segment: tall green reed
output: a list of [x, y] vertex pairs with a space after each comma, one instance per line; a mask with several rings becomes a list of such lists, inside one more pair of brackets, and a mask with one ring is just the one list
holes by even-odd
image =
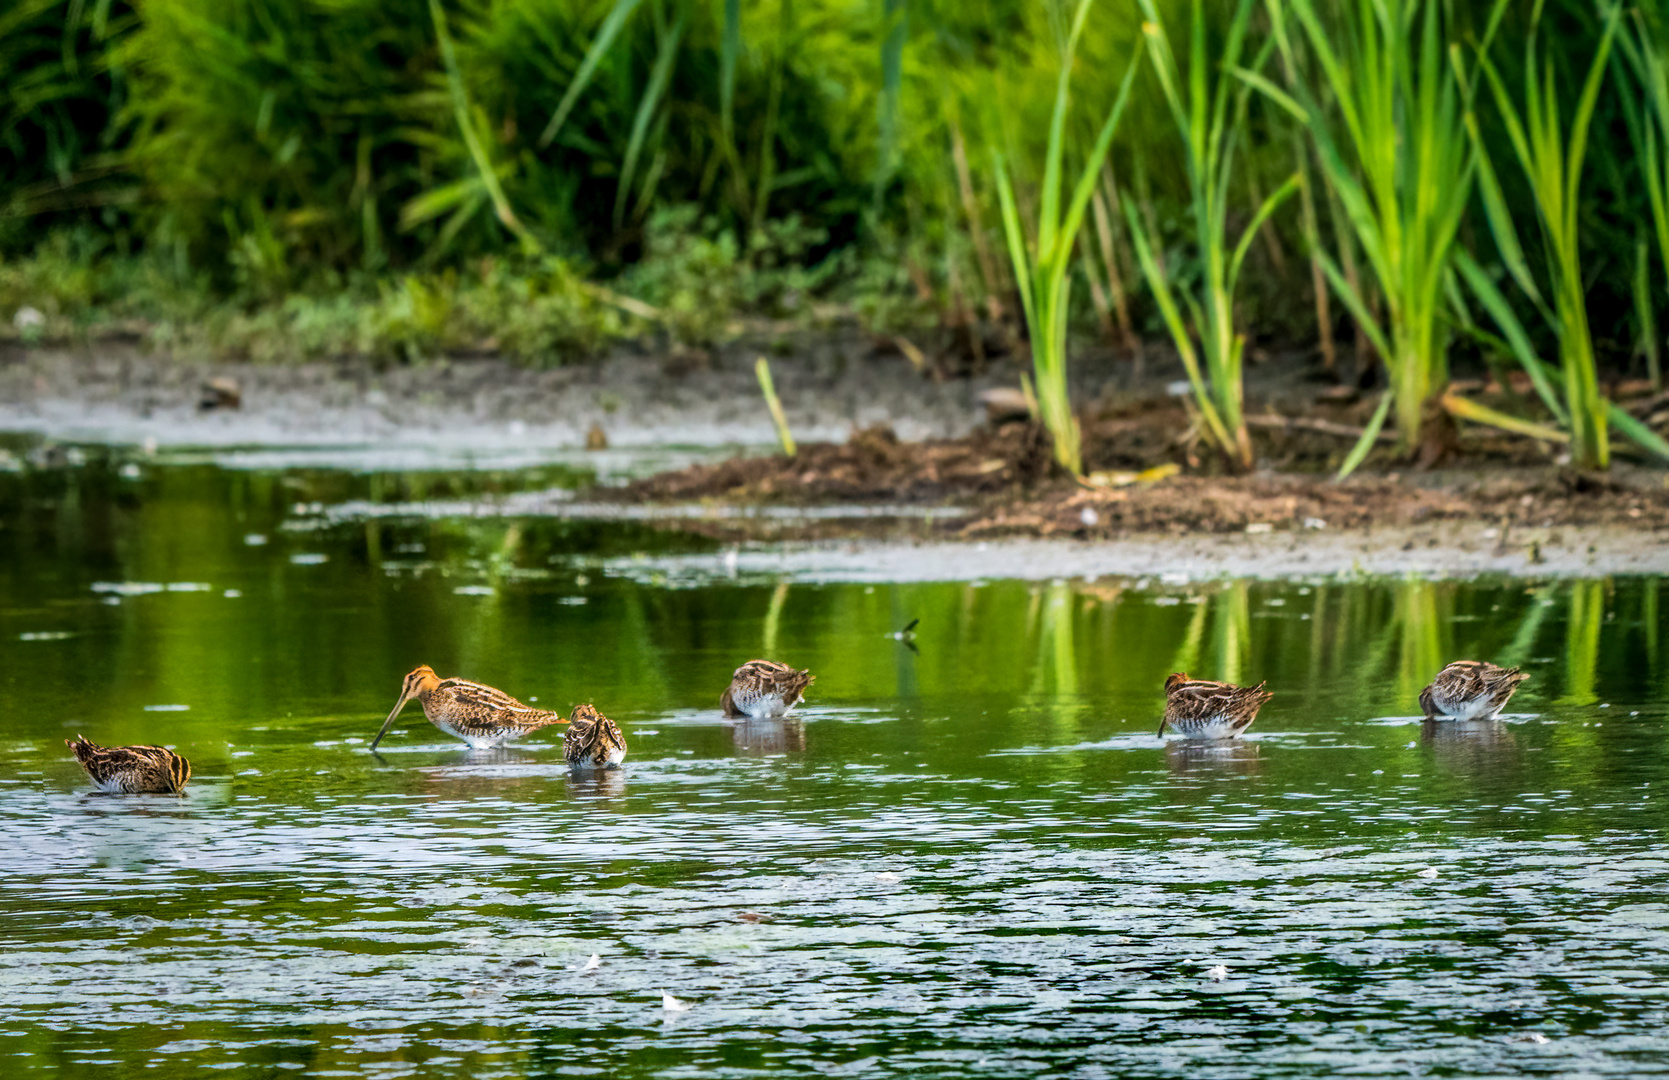
[[1064, 190], [1063, 164], [1072, 62], [1093, 0], [1079, 0], [1062, 53], [1039, 200], [1035, 249], [1028, 252], [1011, 179], [1001, 152], [994, 154], [994, 166], [1006, 240], [1031, 340], [1034, 378], [1041, 419], [1051, 435], [1056, 462], [1076, 476], [1082, 473], [1081, 431], [1071, 406], [1068, 378], [1067, 342], [1070, 290], [1069, 268], [1075, 242], [1130, 92], [1139, 63], [1132, 57], [1115, 100], [1083, 164], [1064, 212], [1060, 201]]
[[[1383, 299], [1383, 318], [1376, 318], [1362, 289], [1325, 250], [1315, 253], [1326, 279], [1384, 360], [1390, 385], [1366, 431], [1340, 468], [1341, 477], [1352, 471], [1372, 448], [1388, 412], [1394, 407], [1399, 452], [1408, 453], [1419, 444], [1424, 409], [1447, 386], [1444, 275], [1469, 199], [1475, 168], [1465, 131], [1462, 87], [1445, 59], [1440, 0], [1363, 0], [1339, 5], [1332, 26], [1321, 19], [1313, 0], [1268, 0], [1275, 35], [1287, 67], [1292, 98], [1253, 75], [1247, 76], [1297, 115], [1313, 140], [1325, 180], [1341, 207]], [[1322, 107], [1320, 87], [1310, 87], [1285, 19], [1290, 9], [1335, 107]]]
[[[1536, 0], [1525, 45], [1523, 103], [1521, 111], [1485, 47], [1478, 50], [1479, 65], [1489, 84], [1506, 133], [1534, 197], [1553, 305], [1549, 311], [1525, 260], [1514, 223], [1475, 120], [1469, 118], [1468, 128], [1480, 163], [1481, 189], [1489, 225], [1509, 274], [1548, 321], [1559, 342], [1560, 370], [1552, 373], [1531, 347], [1528, 335], [1497, 286], [1473, 259], [1462, 254], [1456, 265], [1528, 373], [1539, 397], [1569, 434], [1572, 463], [1581, 468], [1605, 469], [1610, 463], [1609, 426], [1613, 426], [1654, 452], [1669, 458], [1669, 446], [1644, 424], [1606, 400], [1600, 391], [1592, 334], [1587, 314], [1588, 288], [1581, 261], [1580, 185], [1589, 131], [1622, 9], [1611, 9], [1572, 116], [1568, 139], [1563, 129], [1555, 65], [1544, 54], [1537, 37], [1544, 0]], [[1503, 11], [1507, 0], [1498, 0], [1496, 12]]]
[[[1185, 147], [1188, 197], [1198, 255], [1204, 265], [1198, 295], [1181, 290], [1166, 273], [1156, 252], [1160, 240], [1142, 220], [1132, 202], [1125, 200], [1126, 215], [1139, 262], [1187, 372], [1202, 434], [1235, 467], [1249, 469], [1255, 457], [1243, 417], [1243, 335], [1236, 327], [1234, 300], [1239, 276], [1250, 245], [1270, 215], [1300, 188], [1301, 178], [1296, 172], [1259, 204], [1231, 252], [1228, 238], [1236, 153], [1244, 131], [1250, 85], [1230, 73], [1239, 69], [1256, 0], [1240, 0], [1215, 63], [1207, 58], [1206, 21], [1200, 0], [1193, 0], [1188, 76], [1185, 85], [1154, 0], [1138, 0], [1144, 19], [1143, 33], [1164, 97]], [[1266, 45], [1249, 63], [1251, 73], [1262, 67], [1271, 51]], [[1176, 298], [1180, 295], [1191, 318], [1185, 323]], [[1204, 353], [1205, 369], [1201, 369], [1198, 353]], [[1201, 342], [1197, 353], [1192, 335]]]
[[[1669, 272], [1669, 23], [1661, 12], [1653, 20], [1637, 8], [1627, 20], [1617, 40], [1626, 63], [1619, 66], [1619, 89], [1631, 142], [1636, 151], [1651, 212], [1657, 249], [1665, 270]], [[1650, 247], [1643, 239], [1638, 246], [1636, 260], [1635, 304], [1640, 316], [1643, 350], [1647, 356], [1649, 377], [1656, 392], [1664, 389], [1659, 364], [1660, 346], [1652, 310]]]

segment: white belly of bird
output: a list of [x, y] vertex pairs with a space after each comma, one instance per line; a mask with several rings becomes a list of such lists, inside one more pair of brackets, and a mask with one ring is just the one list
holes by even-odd
[[463, 741], [473, 749], [487, 749], [497, 747], [519, 736], [521, 733], [509, 729], [488, 733], [475, 731], [465, 732], [445, 719], [432, 719], [431, 722], [440, 730]]
[[1190, 739], [1215, 740], [1228, 739], [1238, 737], [1234, 723], [1227, 718], [1220, 716], [1207, 718], [1171, 724], [1172, 729]]
[[1469, 700], [1451, 700], [1433, 695], [1432, 700], [1444, 717], [1459, 720], [1479, 720], [1492, 718], [1498, 711], [1486, 694]]
[[738, 710], [747, 716], [756, 719], [778, 717], [785, 715], [793, 706], [785, 704], [782, 694], [744, 694], [734, 694], [732, 700]]
[[94, 779], [93, 782], [95, 787], [102, 792], [108, 794], [129, 794], [138, 793], [138, 787], [125, 775], [120, 774], [102, 780]]

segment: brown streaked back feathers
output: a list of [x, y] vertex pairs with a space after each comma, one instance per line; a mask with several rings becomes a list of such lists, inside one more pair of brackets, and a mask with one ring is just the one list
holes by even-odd
[[1227, 683], [1193, 679], [1184, 671], [1168, 675], [1165, 685], [1166, 707], [1157, 732], [1162, 735], [1167, 725], [1184, 734], [1201, 734], [1212, 728], [1222, 727], [1237, 736], [1254, 722], [1260, 707], [1273, 696], [1262, 682], [1249, 688]]
[[106, 747], [93, 743], [78, 735], [76, 739], [64, 741], [95, 785], [107, 793], [134, 794], [180, 794], [190, 778], [191, 766], [186, 758], [164, 747], [149, 745]]
[[1504, 668], [1487, 662], [1464, 660], [1447, 664], [1420, 694], [1419, 700], [1424, 715], [1431, 720], [1443, 716], [1489, 717], [1499, 712], [1513, 695], [1521, 682], [1531, 677], [1515, 668]]
[[569, 725], [564, 734], [564, 759], [571, 765], [584, 767], [603, 768], [621, 763], [626, 753], [626, 742], [618, 726], [589, 703], [575, 705], [569, 718]]
[[757, 659], [748, 662], [735, 670], [732, 681], [721, 696], [721, 708], [727, 717], [781, 715], [803, 700], [805, 690], [816, 678], [807, 670], [800, 670], [779, 662]]

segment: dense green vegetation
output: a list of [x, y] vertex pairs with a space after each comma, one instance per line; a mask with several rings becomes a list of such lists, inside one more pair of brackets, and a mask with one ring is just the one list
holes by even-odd
[[[25, 337], [128, 322], [156, 344], [268, 356], [362, 353], [404, 360], [482, 346], [544, 364], [644, 332], [710, 342], [739, 315], [808, 319], [846, 310], [886, 329], [981, 320], [1017, 332], [1034, 317], [1039, 401], [1071, 464], [1071, 415], [1060, 407], [1068, 330], [1121, 343], [1169, 335], [1189, 363], [1202, 435], [1237, 467], [1251, 459], [1240, 417], [1240, 365], [1253, 349], [1298, 353], [1355, 338], [1384, 364], [1382, 410], [1411, 451], [1434, 410], [1571, 439], [1576, 460], [1604, 465], [1608, 425], [1664, 453], [1669, 449], [1605, 402], [1605, 384], [1630, 374], [1655, 378], [1669, 243], [1669, 17], [1600, 0], [1469, 5], [1442, 0], [1057, 0], [964, 5], [927, 0], [592, 0], [19, 0], [0, 16], [0, 313]], [[1483, 404], [1445, 392], [1453, 362], [1526, 367], [1537, 396]], [[1077, 183], [1077, 219], [1062, 222], [1063, 175]], [[1130, 70], [1129, 104], [1114, 132], [1105, 124]]]

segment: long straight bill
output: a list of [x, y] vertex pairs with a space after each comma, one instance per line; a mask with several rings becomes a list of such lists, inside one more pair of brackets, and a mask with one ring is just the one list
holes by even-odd
[[411, 693], [402, 693], [400, 698], [383, 723], [377, 735], [371, 744], [369, 750], [374, 751], [396, 718], [411, 699]]

